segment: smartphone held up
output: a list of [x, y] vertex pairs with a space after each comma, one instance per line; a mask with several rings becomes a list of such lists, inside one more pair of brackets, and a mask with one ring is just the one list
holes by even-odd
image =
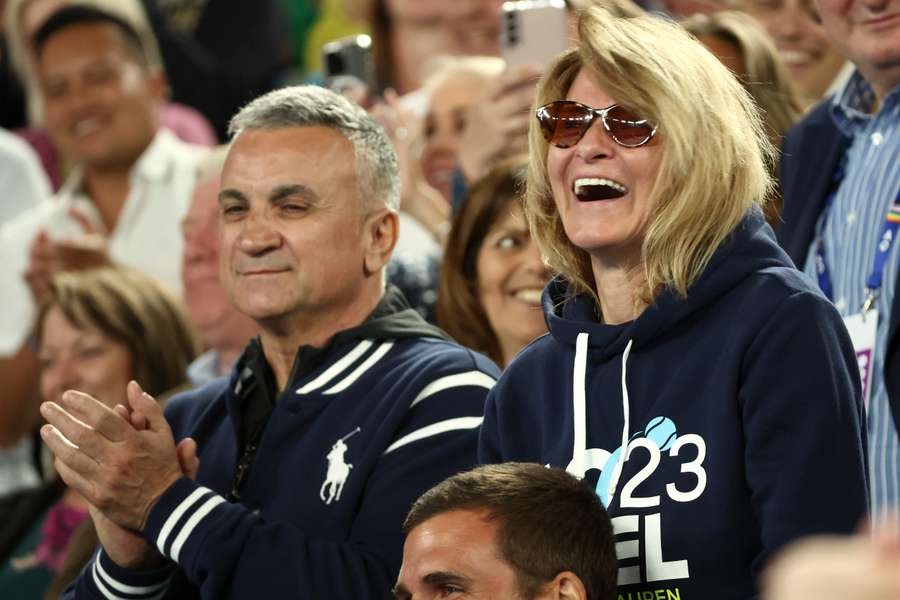
[[322, 48], [322, 53], [326, 86], [335, 91], [348, 97], [363, 106], [367, 106], [370, 102], [370, 98], [377, 93], [377, 87], [375, 79], [375, 72], [371, 49], [372, 41], [368, 35], [361, 34], [344, 37], [325, 44]]
[[508, 66], [531, 65], [544, 65], [563, 52], [569, 47], [567, 14], [565, 2], [561, 0], [517, 0], [503, 3], [501, 15], [501, 47], [503, 56]]

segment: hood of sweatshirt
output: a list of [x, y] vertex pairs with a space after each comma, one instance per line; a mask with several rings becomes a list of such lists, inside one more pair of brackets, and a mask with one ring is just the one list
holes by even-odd
[[542, 303], [550, 335], [560, 343], [574, 349], [573, 380], [573, 458], [566, 470], [581, 478], [586, 470], [585, 459], [587, 444], [586, 420], [587, 370], [591, 363], [606, 362], [620, 355], [621, 365], [621, 400], [623, 415], [620, 449], [613, 455], [613, 468], [604, 469], [597, 487], [601, 500], [608, 506], [616, 492], [623, 466], [628, 458], [631, 426], [628, 384], [628, 362], [630, 353], [652, 343], [667, 331], [678, 326], [733, 289], [746, 278], [767, 268], [790, 267], [794, 265], [786, 253], [777, 245], [772, 231], [758, 208], [754, 207], [749, 211], [731, 234], [723, 241], [685, 298], [679, 298], [671, 289], [664, 289], [653, 302], [633, 321], [618, 326], [599, 323], [593, 298], [585, 294], [573, 296], [565, 279], [557, 277], [548, 284], [542, 296]]
[[534, 341], [512, 361], [492, 391], [486, 406], [479, 451], [480, 462], [528, 461], [565, 469], [594, 489], [612, 520], [619, 564], [617, 597], [623, 600], [654, 598], [756, 598], [756, 576], [772, 552], [795, 538], [812, 533], [851, 531], [867, 507], [863, 408], [859, 398], [858, 368], [850, 339], [837, 311], [809, 278], [794, 268], [757, 211], [750, 211], [717, 251], [684, 300], [666, 290], [632, 322], [615, 325], [600, 324], [591, 297], [573, 297], [565, 280], [553, 280], [543, 296], [550, 333]]
[[749, 211], [731, 234], [723, 241], [700, 276], [688, 292], [687, 298], [680, 298], [667, 287], [634, 321], [621, 325], [607, 325], [598, 321], [594, 300], [588, 295], [572, 296], [566, 279], [557, 277], [548, 284], [542, 296], [542, 305], [550, 334], [560, 343], [575, 348], [579, 335], [585, 333], [589, 336], [587, 344], [592, 358], [603, 360], [610, 356], [623, 353], [629, 342], [637, 350], [714, 302], [752, 274], [768, 267], [793, 267], [791, 260], [778, 245], [760, 210], [755, 207]]

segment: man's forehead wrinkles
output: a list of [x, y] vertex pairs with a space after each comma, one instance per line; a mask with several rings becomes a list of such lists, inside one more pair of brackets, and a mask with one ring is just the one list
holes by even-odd
[[284, 184], [277, 184], [272, 187], [269, 194], [270, 199], [274, 200], [290, 196], [300, 196], [309, 201], [317, 201], [320, 197], [318, 193], [312, 188], [301, 183], [288, 183]]
[[230, 199], [244, 201], [248, 200], [246, 195], [240, 190], [236, 188], [230, 187], [224, 187], [217, 196], [219, 202], [221, 203], [225, 201]]
[[335, 207], [337, 198], [327, 195], [320, 194], [312, 187], [298, 183], [270, 184], [263, 182], [251, 182], [245, 186], [236, 181], [235, 185], [226, 185], [218, 194], [217, 199], [219, 204], [229, 201], [236, 201], [251, 204], [258, 202], [269, 204], [278, 203], [286, 199], [295, 197], [301, 199], [309, 206], [319, 208], [326, 208]]

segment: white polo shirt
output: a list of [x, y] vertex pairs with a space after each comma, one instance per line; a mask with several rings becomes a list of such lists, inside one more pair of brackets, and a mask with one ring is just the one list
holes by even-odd
[[[131, 173], [131, 188], [114, 230], [107, 233], [110, 256], [115, 263], [133, 267], [160, 279], [179, 294], [181, 290], [180, 267], [182, 251], [180, 224], [187, 210], [195, 181], [197, 161], [207, 152], [206, 148], [186, 144], [167, 131], [161, 129], [133, 167]], [[80, 225], [69, 216], [70, 207], [89, 218], [98, 232], [106, 232], [99, 214], [91, 199], [81, 191], [81, 172], [76, 168], [55, 198], [32, 209], [0, 227], [0, 352], [0, 356], [13, 354], [21, 348], [32, 328], [37, 309], [23, 276], [28, 267], [29, 246], [40, 230], [46, 229], [52, 239], [62, 239], [81, 233]]]
[[52, 193], [49, 181], [41, 166], [39, 159], [32, 149], [24, 140], [4, 129], [0, 129], [0, 224], [9, 221], [37, 205], [50, 199]]

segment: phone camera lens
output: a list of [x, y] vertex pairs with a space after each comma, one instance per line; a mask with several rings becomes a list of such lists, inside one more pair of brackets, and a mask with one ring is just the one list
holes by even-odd
[[343, 57], [339, 54], [329, 54], [327, 57], [327, 69], [329, 73], [334, 74], [340, 74], [345, 72], [345, 66]]

